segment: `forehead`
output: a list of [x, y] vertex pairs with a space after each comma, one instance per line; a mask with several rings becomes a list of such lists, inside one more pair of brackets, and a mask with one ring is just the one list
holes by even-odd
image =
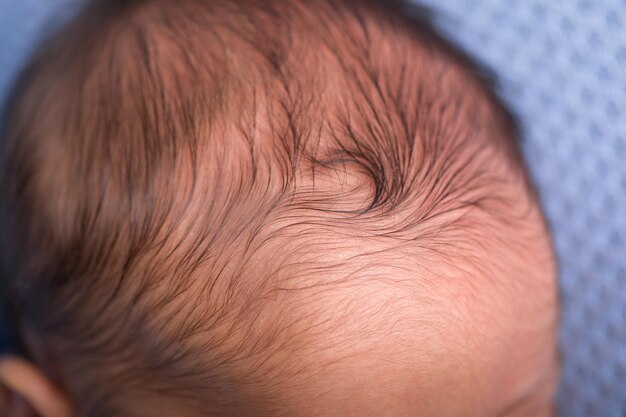
[[[398, 267], [372, 268], [368, 273], [362, 270], [356, 285], [337, 286], [322, 297], [307, 297], [306, 290], [291, 310], [295, 317], [305, 317], [296, 333], [307, 339], [307, 346], [289, 356], [279, 367], [286, 366], [296, 375], [274, 391], [289, 410], [300, 416], [369, 416], [392, 415], [397, 417], [423, 415], [468, 416], [534, 416], [551, 410], [557, 374], [556, 331], [556, 301], [555, 278], [550, 261], [536, 257], [534, 267], [518, 271], [500, 266], [497, 274], [485, 274], [483, 268], [494, 268], [490, 253], [484, 253], [480, 269], [459, 259], [455, 267], [442, 271], [441, 264], [427, 267]], [[309, 311], [307, 299], [315, 299], [316, 308]], [[303, 308], [308, 311], [301, 316], [296, 311]], [[511, 279], [519, 280], [513, 285], [506, 281]]]

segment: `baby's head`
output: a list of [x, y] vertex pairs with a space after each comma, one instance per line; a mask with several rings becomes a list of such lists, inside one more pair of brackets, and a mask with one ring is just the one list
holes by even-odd
[[557, 317], [555, 266], [548, 233], [517, 148], [513, 122], [468, 60], [436, 36], [424, 21], [403, 16], [399, 4], [380, 1], [270, 1], [105, 1], [93, 5], [45, 46], [25, 72], [6, 119], [3, 157], [2, 288], [31, 362], [6, 358], [0, 375], [5, 385], [22, 396], [43, 416], [194, 416], [395, 417], [424, 416], [534, 417], [550, 415], [557, 370], [555, 333]]

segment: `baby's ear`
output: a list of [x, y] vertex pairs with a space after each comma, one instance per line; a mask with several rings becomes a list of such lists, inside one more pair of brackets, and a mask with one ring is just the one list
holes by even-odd
[[0, 417], [75, 417], [67, 398], [34, 364], [14, 356], [0, 357]]

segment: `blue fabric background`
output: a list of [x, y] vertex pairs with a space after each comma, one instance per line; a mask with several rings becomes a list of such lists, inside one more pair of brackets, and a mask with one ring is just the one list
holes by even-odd
[[[564, 369], [562, 386], [559, 398], [562, 417], [625, 417], [626, 410], [626, 116], [626, 1], [615, 0], [423, 0], [423, 4], [433, 9], [440, 28], [465, 49], [496, 72], [501, 82], [501, 94], [520, 118], [524, 132], [524, 151], [540, 190], [546, 212], [552, 226], [559, 256], [563, 314], [561, 333]], [[0, 98], [4, 97], [13, 77], [37, 39], [56, 21], [71, 12], [79, 0], [0, 0]]]

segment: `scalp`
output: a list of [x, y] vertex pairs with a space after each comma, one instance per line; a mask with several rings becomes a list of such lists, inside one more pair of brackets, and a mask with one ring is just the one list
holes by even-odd
[[516, 147], [514, 124], [469, 61], [433, 34], [424, 22], [414, 23], [383, 2], [193, 1], [182, 3], [157, 1], [97, 2], [45, 47], [27, 70], [8, 117], [4, 185], [9, 222], [6, 235], [18, 238], [4, 259], [3, 285], [26, 326], [55, 346], [57, 356], [70, 359], [62, 374], [90, 414], [123, 407], [125, 397], [108, 392], [125, 384], [127, 396], [169, 390], [197, 406], [207, 400], [189, 387], [210, 393], [211, 410], [233, 410], [271, 401], [259, 393], [281, 374], [299, 374], [303, 370], [282, 358], [320, 338], [310, 336], [320, 320], [332, 327], [340, 318], [316, 309], [317, 296], [333, 294], [346, 302], [345, 291], [366, 281], [399, 288], [402, 280], [393, 279], [409, 258], [454, 263], [453, 252], [475, 257], [472, 248], [483, 243], [484, 230], [509, 231], [536, 220], [535, 203]]

